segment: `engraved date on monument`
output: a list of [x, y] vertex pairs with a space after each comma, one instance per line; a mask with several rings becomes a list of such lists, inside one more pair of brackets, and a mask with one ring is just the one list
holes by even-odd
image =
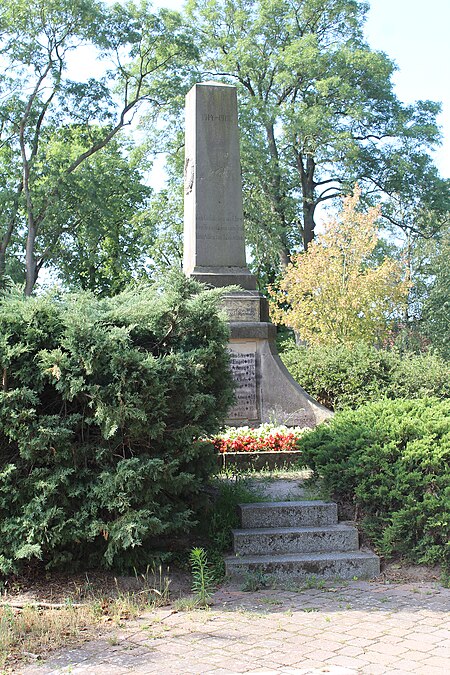
[[253, 420], [257, 419], [256, 370], [256, 353], [250, 353], [246, 354], [230, 351], [230, 364], [231, 370], [235, 384], [235, 391], [236, 403], [231, 409], [228, 415], [229, 419], [234, 419]]
[[215, 115], [213, 114], [202, 114], [201, 117], [202, 121], [213, 121], [226, 122], [230, 122], [232, 118], [231, 117], [230, 115], [222, 114]]

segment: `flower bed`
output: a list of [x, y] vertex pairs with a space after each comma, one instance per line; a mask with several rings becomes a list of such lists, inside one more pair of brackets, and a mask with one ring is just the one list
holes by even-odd
[[299, 447], [300, 439], [307, 429], [293, 428], [289, 428], [285, 426], [277, 426], [269, 424], [264, 424], [256, 428], [245, 427], [229, 427], [222, 433], [215, 436], [211, 439], [217, 452], [221, 454], [236, 453], [287, 452], [300, 451]]

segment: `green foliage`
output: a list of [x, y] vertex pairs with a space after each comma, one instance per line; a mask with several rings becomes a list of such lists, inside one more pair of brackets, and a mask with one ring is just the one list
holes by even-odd
[[[151, 189], [143, 184], [143, 172], [146, 167], [142, 158], [133, 159], [132, 146], [120, 137], [115, 137], [105, 147], [89, 158], [74, 172], [61, 178], [57, 199], [49, 206], [45, 226], [41, 234], [42, 245], [47, 252], [48, 264], [67, 289], [89, 290], [101, 295], [112, 295], [118, 293], [132, 280], [146, 275], [149, 243], [154, 236], [154, 228], [149, 224], [144, 211], [151, 193]], [[62, 166], [87, 148], [86, 132], [76, 127], [67, 127], [52, 134], [42, 142], [42, 161], [46, 168], [40, 179], [40, 189], [51, 190], [51, 177], [48, 169], [55, 165]], [[91, 130], [91, 135], [101, 138], [103, 130]], [[148, 245], [143, 245], [144, 236]]]
[[318, 206], [349, 192], [356, 180], [360, 183], [364, 193], [386, 203], [386, 216], [390, 223], [403, 226], [404, 203], [408, 210], [408, 226], [429, 231], [429, 222], [445, 222], [445, 200], [439, 196], [449, 186], [438, 175], [428, 153], [440, 140], [436, 118], [441, 106], [429, 101], [419, 101], [412, 105], [403, 105], [394, 94], [392, 78], [396, 67], [386, 54], [371, 49], [364, 37], [364, 24], [368, 3], [347, 0], [188, 0], [187, 13], [200, 48], [202, 70], [237, 86], [239, 95], [244, 189], [244, 215], [256, 271], [270, 279], [273, 270], [287, 263], [289, 254], [309, 244], [314, 234], [316, 210]]
[[270, 584], [270, 577], [259, 569], [258, 569], [247, 572], [244, 577], [244, 581], [242, 586], [242, 590], [246, 592], [256, 592], [263, 589], [267, 588]]
[[202, 489], [216, 463], [213, 450], [197, 439], [217, 431], [233, 398], [227, 351], [227, 328], [217, 315], [218, 293], [202, 291], [200, 285], [174, 274], [160, 287], [136, 286], [111, 299], [97, 300], [87, 293], [74, 296], [50, 296], [24, 300], [11, 294], [0, 303], [0, 369], [3, 385], [0, 394], [0, 572], [6, 573], [19, 569], [24, 560], [40, 559], [47, 566], [74, 564], [99, 564], [118, 567], [141, 566], [151, 560], [151, 546], [155, 538], [187, 530], [194, 522], [194, 511], [204, 500]]
[[320, 476], [326, 489], [341, 503], [352, 503], [362, 519], [362, 527], [382, 555], [389, 557], [399, 554], [415, 562], [432, 564], [441, 563], [450, 570], [450, 400], [424, 399], [414, 400], [382, 401], [366, 405], [355, 411], [349, 410], [338, 413], [329, 424], [320, 426], [310, 434], [306, 435], [302, 444], [304, 463], [313, 469], [316, 476]]
[[424, 304], [422, 329], [431, 341], [431, 342], [445, 357], [450, 358], [450, 228], [446, 229], [438, 250], [438, 254], [429, 266], [428, 272], [432, 275], [433, 280]]
[[312, 396], [331, 409], [355, 408], [368, 402], [381, 399], [414, 398], [433, 396], [440, 398], [450, 398], [450, 363], [432, 352], [420, 354], [402, 353], [396, 350], [377, 349], [366, 344], [357, 344], [350, 348], [343, 345], [327, 346], [296, 347], [292, 342], [280, 356], [293, 376]]
[[238, 508], [238, 504], [260, 501], [260, 497], [254, 490], [250, 490], [246, 480], [235, 475], [232, 479], [221, 478], [214, 482], [214, 486], [217, 490], [212, 509], [204, 515], [206, 515], [207, 523], [205, 523], [209, 540], [211, 543], [211, 549], [221, 553], [230, 551], [232, 547], [232, 530], [238, 528], [240, 523]]
[[[139, 187], [132, 186], [131, 195], [124, 194], [123, 186], [119, 185], [121, 169], [127, 184], [135, 182], [132, 167], [127, 171], [116, 156], [113, 167], [106, 154], [95, 163], [94, 156], [130, 123], [141, 104], [154, 113], [173, 97], [173, 92], [185, 78], [185, 66], [195, 52], [191, 37], [177, 13], [162, 9], [154, 14], [147, 1], [106, 4], [91, 0], [35, 0], [31, 5], [23, 0], [4, 0], [0, 7], [0, 51], [2, 55], [0, 122], [0, 274], [12, 273], [11, 256], [25, 263], [25, 293], [30, 296], [42, 267], [66, 240], [83, 236], [85, 228], [89, 229], [87, 252], [92, 253], [92, 239], [99, 238], [99, 267], [108, 267], [114, 240], [121, 198], [126, 207], [129, 197], [140, 200]], [[69, 78], [72, 63], [76, 62], [77, 50], [88, 48], [101, 74], [96, 77], [80, 77], [75, 81]], [[103, 230], [107, 219], [107, 203], [115, 206], [108, 218], [112, 226], [110, 241]], [[127, 224], [128, 217], [122, 212], [120, 225]], [[119, 264], [113, 270], [121, 283]], [[77, 208], [70, 210], [71, 195]], [[108, 177], [112, 183], [109, 187], [104, 183]], [[88, 171], [95, 174], [89, 182]], [[98, 194], [92, 189], [98, 184]]]
[[205, 607], [209, 605], [214, 588], [214, 582], [212, 573], [208, 566], [207, 554], [203, 548], [196, 547], [191, 550], [190, 557], [190, 561], [192, 576], [192, 591], [194, 592], [197, 605], [201, 607]]
[[380, 216], [380, 210], [376, 207], [364, 212], [360, 203], [361, 191], [356, 184], [353, 196], [345, 197], [338, 217], [329, 218], [324, 224], [324, 232], [308, 245], [308, 251], [293, 257], [279, 281], [279, 291], [270, 288], [270, 314], [275, 321], [295, 330], [300, 337], [309, 344], [339, 344], [352, 345], [358, 342], [379, 343], [388, 337], [394, 324], [394, 320], [405, 307], [409, 287], [404, 266], [388, 255], [377, 261], [374, 255], [378, 242], [376, 223]]

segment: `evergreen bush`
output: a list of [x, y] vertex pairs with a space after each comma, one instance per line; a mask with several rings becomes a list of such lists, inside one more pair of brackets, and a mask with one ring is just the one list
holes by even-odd
[[420, 399], [375, 402], [355, 410], [347, 410], [337, 413], [329, 424], [320, 426], [302, 439], [303, 462], [322, 480], [324, 489], [342, 504], [352, 503], [361, 519], [362, 527], [380, 552], [387, 557], [399, 554], [416, 562], [433, 564], [441, 563], [450, 571], [450, 400]]
[[341, 410], [348, 407], [355, 408], [368, 402], [383, 399], [434, 397], [443, 398], [450, 398], [450, 362], [438, 355], [431, 352], [421, 354], [409, 353], [401, 353], [396, 350], [377, 349], [366, 344], [357, 344], [350, 348], [342, 345], [336, 346], [295, 346], [292, 342], [285, 345], [281, 357], [294, 378], [314, 397], [324, 405], [333, 410]]
[[91, 295], [39, 297], [25, 300], [11, 295], [0, 302], [0, 371], [3, 383], [0, 398], [0, 573], [18, 572], [24, 561], [40, 559], [47, 567], [79, 563], [124, 568], [147, 563], [155, 537], [183, 532], [195, 521], [195, 509], [202, 498], [202, 487], [216, 464], [213, 449], [197, 439], [217, 431], [233, 398], [227, 351], [227, 327], [217, 314], [218, 293], [205, 291], [196, 283], [176, 274], [161, 286], [134, 287], [113, 298], [97, 300]]

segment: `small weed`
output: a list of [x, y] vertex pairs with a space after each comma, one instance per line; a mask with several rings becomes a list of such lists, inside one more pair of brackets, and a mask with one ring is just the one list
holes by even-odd
[[197, 609], [209, 609], [209, 605], [199, 605], [198, 597], [194, 596], [184, 596], [186, 597], [179, 598], [174, 601], [173, 604], [174, 609], [179, 612], [186, 612], [193, 611]]
[[261, 570], [255, 570], [250, 572], [247, 572], [244, 578], [244, 582], [242, 586], [242, 590], [246, 592], [254, 592], [268, 587], [270, 583], [270, 577], [262, 572]]
[[192, 576], [192, 590], [197, 601], [197, 606], [201, 607], [205, 607], [209, 605], [214, 591], [214, 581], [212, 573], [208, 566], [207, 554], [203, 548], [196, 547], [191, 550], [190, 556], [190, 560]]
[[310, 575], [312, 576], [307, 577], [304, 582], [303, 585], [304, 589], [318, 589], [320, 590], [325, 588], [326, 586], [326, 581], [314, 575]]
[[305, 607], [304, 609], [303, 607], [301, 611], [308, 613], [317, 612], [319, 611], [318, 608], [314, 607]]
[[443, 570], [441, 574], [440, 581], [440, 582], [444, 588], [450, 588], [450, 570]]
[[169, 567], [164, 573], [161, 563], [158, 567], [154, 566], [147, 566], [145, 573], [138, 574], [135, 569], [135, 577], [139, 585], [142, 585], [142, 589], [138, 592], [148, 604], [159, 606], [168, 604], [170, 596], [170, 586]]
[[281, 606], [283, 603], [281, 601], [277, 600], [274, 598], [268, 598], [266, 597], [261, 600], [262, 603], [272, 606]]

